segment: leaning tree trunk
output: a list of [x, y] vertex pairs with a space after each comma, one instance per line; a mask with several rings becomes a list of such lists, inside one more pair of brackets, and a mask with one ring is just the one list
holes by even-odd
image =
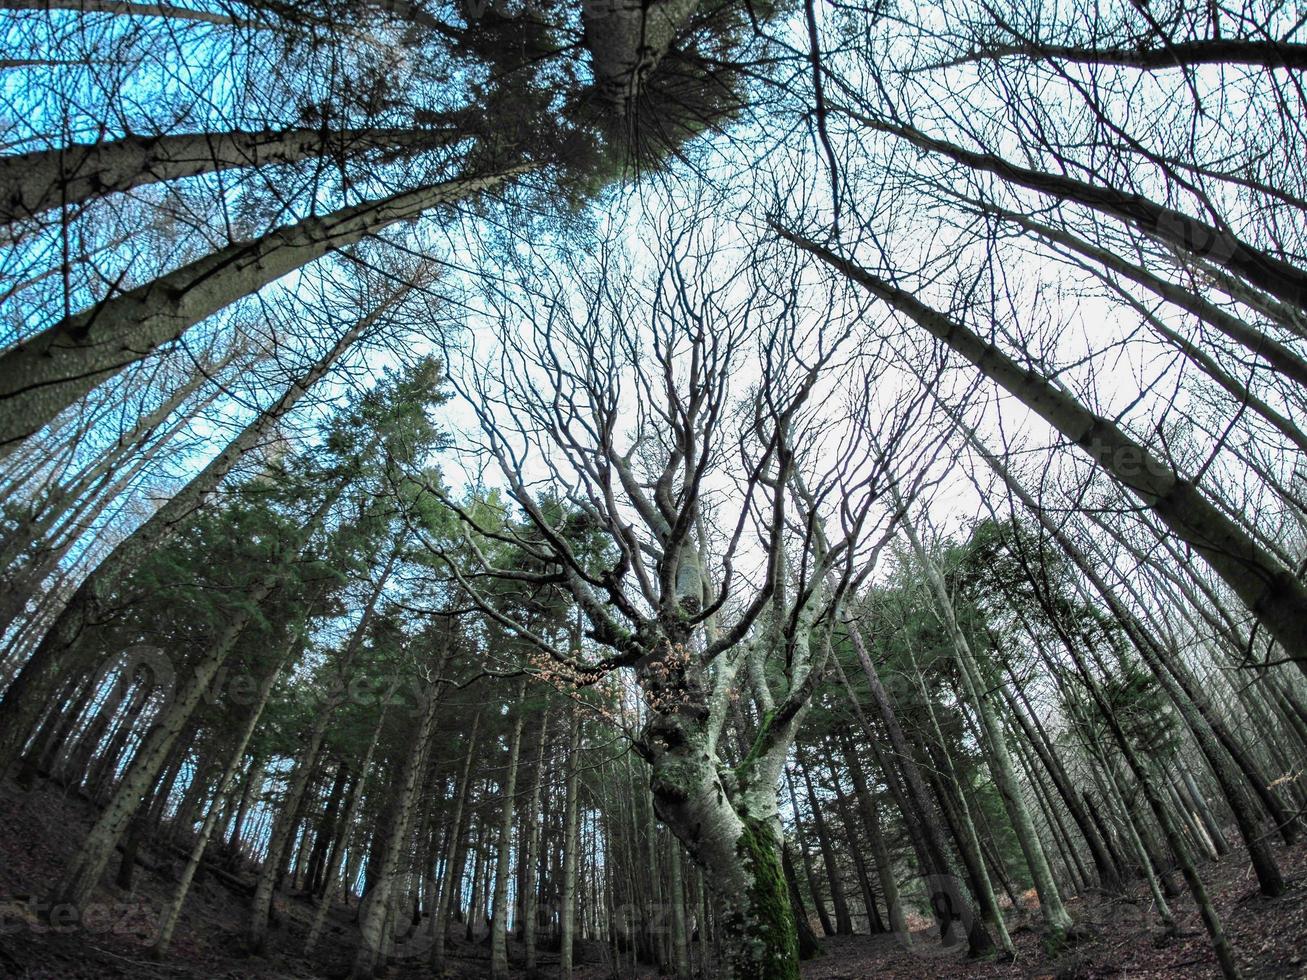
[[413, 148], [447, 139], [451, 131], [411, 129], [350, 129], [333, 131], [300, 127], [278, 130], [209, 132], [151, 136], [133, 135], [116, 140], [63, 146], [0, 158], [0, 186], [8, 189], [0, 198], [0, 225], [15, 222], [53, 208], [72, 206], [141, 186], [238, 168], [257, 168], [277, 164], [291, 164], [319, 156], [343, 157], [376, 148]]
[[848, 764], [855, 796], [865, 829], [870, 840], [878, 877], [886, 907], [890, 929], [904, 942], [910, 942], [910, 934], [902, 906], [889, 852], [883, 836], [881, 823], [875, 800], [871, 796], [862, 765], [849, 738], [844, 734], [840, 741], [842, 752]]
[[979, 152], [930, 136], [909, 126], [858, 117], [858, 121], [876, 130], [899, 137], [925, 151], [939, 154], [971, 169], [991, 173], [1009, 183], [1019, 185], [1054, 198], [1075, 203], [1135, 227], [1175, 250], [1179, 254], [1211, 263], [1300, 312], [1307, 311], [1307, 271], [1245, 241], [1229, 231], [1138, 195], [1105, 185], [1096, 185], [1067, 176], [1024, 168], [990, 153]]
[[264, 861], [256, 882], [247, 930], [247, 940], [250, 951], [255, 954], [261, 954], [265, 947], [273, 899], [286, 850], [291, 844], [300, 805], [317, 764], [319, 751], [336, 705], [330, 703], [321, 707], [300, 751], [300, 757], [290, 778], [283, 806], [273, 824]]
[[394, 818], [383, 846], [381, 866], [375, 873], [360, 921], [360, 939], [352, 969], [352, 976], [358, 980], [371, 980], [383, 951], [383, 937], [392, 907], [396, 874], [418, 795], [420, 780], [441, 699], [442, 681], [440, 677], [448, 657], [447, 647], [441, 654], [424, 693], [421, 714], [418, 720], [414, 738], [400, 774], [394, 804]]
[[228, 793], [245, 755], [246, 750], [272, 694], [273, 689], [286, 660], [299, 640], [298, 634], [291, 640], [291, 646], [260, 682], [256, 700], [230, 754], [228, 764], [219, 779], [213, 794], [211, 806], [206, 814], [172, 898], [159, 925], [151, 956], [156, 959], [164, 958], [170, 946], [173, 933], [193, 880], [203, 859], [222, 810], [219, 803]]
[[340, 872], [352, 827], [364, 796], [364, 791], [385, 720], [388, 705], [394, 689], [388, 689], [381, 700], [382, 707], [363, 758], [358, 764], [358, 774], [349, 791], [341, 822], [337, 845], [324, 860], [323, 870], [324, 882], [321, 898], [305, 941], [303, 952], [306, 957], [313, 953], [326, 921], [326, 918], [341, 882]]
[[162, 17], [170, 19], [187, 20], [223, 26], [252, 26], [253, 22], [238, 19], [230, 13], [209, 11], [176, 5], [166, 2], [155, 3], [138, 0], [0, 0], [0, 9], [20, 11], [36, 10], [47, 11], [59, 10], [86, 13], [112, 14], [121, 16]]
[[[1010, 713], [1017, 722], [1051, 779], [1059, 795], [1088, 846], [1101, 886], [1107, 891], [1120, 894], [1122, 888], [1121, 877], [1107, 845], [1085, 811], [1071, 784], [1065, 769], [1048, 742], [1037, 718], [1028, 719], [1016, 697], [1008, 692], [1006, 686], [1000, 684], [998, 689], [1008, 701]], [[1009, 665], [1007, 669], [1014, 686], [1024, 699], [1015, 675]]]
[[87, 666], [74, 655], [78, 641], [96, 618], [105, 596], [120, 584], [140, 562], [169, 539], [175, 530], [199, 507], [245, 454], [260, 445], [277, 424], [370, 328], [410, 291], [404, 284], [353, 325], [315, 362], [290, 384], [280, 398], [248, 423], [204, 468], [142, 524], [120, 542], [78, 586], [0, 700], [0, 771], [8, 768], [55, 689], [64, 678]]
[[133, 816], [139, 808], [183, 729], [260, 604], [286, 575], [286, 565], [282, 563], [253, 588], [214, 643], [195, 666], [189, 678], [161, 712], [150, 732], [146, 735], [112, 797], [67, 868], [58, 887], [56, 903], [67, 903], [76, 908], [85, 908], [92, 896], [102, 873]]
[[977, 367], [985, 375], [1018, 398], [1057, 431], [1087, 452], [1118, 482], [1133, 493], [1177, 537], [1196, 550], [1240, 598], [1302, 671], [1307, 676], [1307, 587], [1200, 492], [1194, 483], [1178, 474], [1114, 422], [1090, 411], [1063, 390], [1020, 364], [960, 322], [926, 306], [909, 293], [876, 276], [818, 244], [782, 229], [778, 233], [904, 314]]
[[980, 719], [990, 750], [991, 769], [1036, 888], [1049, 943], [1056, 948], [1074, 927], [1074, 923], [1062, 900], [1046, 856], [1023, 796], [1006, 740], [1006, 736], [989, 694], [989, 686], [981, 674], [968, 640], [958, 624], [947, 585], [922, 545], [911, 523], [903, 516], [900, 521], [923, 568], [958, 659], [963, 686]]
[[940, 919], [941, 935], [948, 936], [953, 915], [959, 916], [966, 931], [970, 955], [976, 958], [991, 954], [995, 948], [992, 939], [961, 886], [958, 876], [953, 873], [944, 834], [933, 813], [930, 797], [892, 704], [871, 659], [857, 622], [846, 619], [844, 623], [852, 640], [854, 649], [902, 770], [905, 785], [905, 803], [919, 816], [919, 824], [905, 808], [904, 819], [909, 822], [910, 831], [920, 842], [921, 858], [927, 874], [927, 891], [932, 909]]
[[[1226, 754], [1231, 742], [1222, 748], [1209, 723], [1213, 716], [1197, 690], [1186, 691], [1173, 671], [1168, 669], [1167, 660], [1152, 636], [1124, 606], [1087, 556], [1044, 511], [998, 459], [989, 452], [970, 428], [962, 427], [969, 441], [996, 474], [1050, 534], [1061, 549], [1094, 587], [1119, 623], [1144, 662], [1177, 709], [1210, 766], [1227, 799], [1257, 875], [1261, 891], [1272, 898], [1285, 890], [1283, 876], [1268, 842], [1258, 829], [1250, 804]], [[1074, 655], [1074, 640], [1061, 625], [1054, 609], [1048, 607], [1050, 618], [1064, 647]]]
[[[308, 736], [301, 749], [299, 761], [289, 781], [286, 800], [273, 825], [263, 866], [257, 879], [248, 926], [248, 943], [253, 952], [261, 952], [265, 946], [273, 898], [286, 849], [290, 845], [300, 804], [317, 763], [317, 758], [332, 716], [343, 700], [343, 693], [334, 694], [321, 706]], [[373, 586], [358, 622], [352, 630], [336, 666], [341, 678], [345, 678], [364, 639], [383, 591], [396, 562], [399, 550], [396, 546], [392, 551]]]
[[852, 935], [853, 927], [847, 898], [840, 875], [834, 848], [824, 814], [821, 812], [808, 766], [803, 754], [799, 754], [798, 761], [818, 840], [819, 848], [829, 884], [832, 905], [835, 915], [835, 935]]
[[234, 243], [51, 326], [0, 355], [0, 454], [5, 454], [101, 382], [148, 355], [156, 347], [181, 337], [189, 328], [241, 298], [331, 252], [353, 244], [395, 223], [415, 219], [430, 210], [492, 189], [526, 168], [519, 167], [482, 177], [462, 177], [342, 208], [324, 217], [312, 217], [269, 232], [252, 241]]

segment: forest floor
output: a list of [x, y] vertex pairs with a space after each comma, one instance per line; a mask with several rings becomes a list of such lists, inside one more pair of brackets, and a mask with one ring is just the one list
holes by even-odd
[[[204, 875], [195, 884], [166, 962], [152, 962], [150, 951], [159, 915], [172, 890], [172, 875], [181, 862], [177, 852], [157, 847], [143, 854], [130, 892], [106, 883], [92, 908], [51, 912], [39, 902], [81, 839], [95, 814], [91, 803], [44, 781], [25, 792], [8, 782], [0, 784], [0, 976], [38, 980], [80, 980], [84, 978], [172, 978], [176, 980], [281, 980], [344, 977], [355, 944], [354, 907], [333, 909], [325, 935], [310, 962], [301, 953], [312, 907], [305, 898], [279, 898], [267, 955], [256, 958], [243, 954], [241, 936], [252, 878], [248, 870]], [[1015, 913], [1009, 924], [1019, 955], [1014, 963], [969, 962], [960, 949], [944, 950], [929, 930], [914, 935], [910, 947], [889, 935], [827, 938], [822, 956], [803, 965], [804, 980], [861, 980], [865, 978], [1055, 978], [1059, 980], [1219, 976], [1206, 935], [1187, 896], [1173, 900], [1181, 928], [1177, 938], [1159, 935], [1141, 882], [1125, 900], [1073, 899], [1069, 908], [1080, 921], [1091, 923], [1091, 935], [1051, 957], [1041, 948], [1036, 911]], [[1278, 850], [1291, 889], [1277, 900], [1262, 899], [1245, 863], [1229, 858], [1201, 869], [1248, 978], [1307, 979], [1307, 845]], [[486, 942], [458, 942], [449, 946], [449, 976], [472, 979], [489, 973]], [[400, 944], [398, 965], [388, 974], [398, 980], [429, 978], [427, 939]], [[590, 942], [579, 947], [581, 980], [611, 977], [604, 944]], [[557, 962], [557, 952], [541, 956], [546, 977]], [[645, 967], [639, 977], [656, 977], [658, 971]]]

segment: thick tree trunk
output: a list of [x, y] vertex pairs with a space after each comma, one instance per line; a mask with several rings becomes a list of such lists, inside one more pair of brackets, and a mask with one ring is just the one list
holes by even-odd
[[633, 110], [647, 80], [671, 47], [677, 35], [698, 8], [700, 0], [653, 0], [647, 3], [633, 4], [619, 0], [597, 0], [582, 7], [585, 33], [592, 60], [592, 67], [600, 95], [624, 115]]
[[0, 198], [0, 224], [15, 222], [53, 208], [73, 205], [145, 185], [234, 169], [293, 163], [320, 156], [344, 158], [375, 148], [400, 149], [446, 141], [452, 132], [390, 129], [351, 129], [335, 131], [301, 127], [279, 130], [210, 132], [152, 136], [135, 135], [111, 141], [69, 145], [0, 158], [0, 186], [7, 190]]
[[239, 299], [331, 252], [350, 245], [395, 223], [415, 219], [427, 211], [493, 189], [525, 167], [483, 177], [462, 177], [346, 207], [326, 216], [308, 218], [246, 242], [236, 242], [49, 327], [0, 355], [0, 454], [8, 452], [88, 391], [161, 345], [181, 337], [189, 328]]
[[1302, 672], [1307, 676], [1307, 586], [1261, 547], [1196, 488], [1110, 420], [1092, 413], [1061, 388], [1022, 366], [960, 322], [935, 311], [907, 293], [815, 243], [782, 230], [781, 235], [812, 254], [916, 322], [1028, 406], [1056, 430], [1089, 453], [1118, 482], [1133, 493], [1172, 533], [1199, 552], [1281, 645]]

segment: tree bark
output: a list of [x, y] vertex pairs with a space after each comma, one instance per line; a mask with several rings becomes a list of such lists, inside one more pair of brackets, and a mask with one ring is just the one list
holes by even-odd
[[353, 244], [395, 223], [415, 219], [428, 210], [491, 190], [527, 168], [517, 167], [485, 177], [462, 177], [346, 207], [324, 217], [312, 217], [275, 230], [252, 241], [234, 243], [47, 328], [0, 355], [0, 454], [5, 454], [101, 382], [143, 358], [160, 345], [181, 337], [190, 327], [241, 298], [331, 252]]
[[581, 720], [578, 710], [573, 706], [570, 725], [565, 796], [561, 913], [560, 976], [565, 980], [572, 980], [573, 976], [576, 922], [575, 918], [578, 836], [577, 832], [581, 738]]
[[136, 566], [163, 544], [210, 495], [242, 457], [262, 442], [289, 411], [330, 371], [349, 348], [374, 325], [381, 316], [409, 293], [404, 285], [343, 333], [332, 347], [291, 383], [280, 398], [247, 424], [218, 455], [209, 461], [188, 483], [110, 551], [75, 590], [0, 700], [0, 771], [9, 767], [43, 707], [60, 680], [85, 666], [74, 649], [86, 630], [93, 625], [112, 590], [118, 588]]
[[[134, 135], [111, 141], [71, 145], [0, 157], [0, 186], [7, 190], [0, 198], [0, 224], [15, 222], [52, 208], [71, 206], [141, 186], [238, 168], [254, 168], [298, 162], [323, 155], [344, 156], [376, 148], [412, 148], [423, 144], [434, 145], [449, 138], [451, 131], [386, 129], [349, 129], [329, 132], [318, 128], [299, 127], [279, 130], [210, 132], [151, 136]], [[1, 6], [10, 7], [15, 0], [6, 0]]]
[[495, 883], [492, 902], [491, 973], [493, 980], [506, 980], [509, 971], [507, 941], [508, 899], [508, 882], [511, 866], [513, 819], [521, 744], [525, 718], [526, 676], [518, 684], [515, 700], [517, 708], [509, 746], [509, 759], [502, 785], [502, 800], [496, 858]]
[[174, 930], [195, 875], [203, 859], [221, 811], [219, 803], [227, 794], [270, 697], [285, 660], [300, 641], [297, 635], [283, 658], [269, 670], [260, 683], [256, 700], [230, 754], [229, 760], [217, 783], [212, 800], [172, 898], [159, 924], [155, 942], [151, 949], [151, 956], [156, 959], [164, 959], [170, 946]]
[[66, 869], [57, 891], [57, 902], [83, 908], [88, 903], [115, 848], [166, 760], [175, 742], [260, 603], [275, 589], [287, 572], [283, 563], [255, 586], [212, 645], [196, 665], [192, 674], [161, 712], [137, 752], [109, 802]]
[[1012, 393], [1065, 437], [1088, 452], [1108, 473], [1136, 496], [1171, 531], [1200, 554], [1274, 636], [1302, 672], [1307, 676], [1307, 587], [1206, 498], [1193, 483], [1179, 475], [1109, 419], [1093, 414], [1059, 387], [1022, 366], [960, 322], [938, 313], [907, 293], [807, 239], [782, 230], [778, 233], [903, 313], [976, 366], [982, 373]]
[[476, 749], [481, 715], [478, 711], [474, 716], [468, 739], [468, 746], [459, 779], [451, 821], [452, 831], [446, 863], [444, 883], [440, 891], [433, 928], [432, 967], [437, 976], [443, 974], [445, 963], [445, 948], [448, 936], [448, 924], [451, 908], [456, 909], [454, 894], [460, 889], [463, 872], [463, 839], [466, 833], [464, 816], [470, 795], [471, 769]]
[[929, 793], [913, 759], [911, 748], [898, 721], [894, 708], [871, 660], [857, 622], [846, 618], [845, 624], [894, 751], [900, 763], [908, 798], [919, 822], [913, 822], [913, 814], [903, 813], [910, 828], [920, 835], [924, 852], [922, 856], [927, 870], [926, 890], [939, 923], [942, 937], [949, 937], [954, 916], [959, 918], [966, 933], [970, 956], [976, 958], [994, 953], [994, 943], [983, 923], [983, 917], [975, 911], [950, 863], [944, 834], [932, 812]]
[[360, 921], [360, 941], [351, 972], [355, 980], [371, 980], [382, 956], [384, 929], [393, 904], [396, 874], [401, 854], [407, 838], [420, 784], [419, 776], [427, 759], [427, 749], [432, 736], [443, 683], [441, 675], [450, 654], [447, 646], [441, 653], [432, 676], [428, 680], [414, 739], [400, 774], [394, 807], [394, 816], [387, 839], [384, 843], [381, 866], [376, 873]]

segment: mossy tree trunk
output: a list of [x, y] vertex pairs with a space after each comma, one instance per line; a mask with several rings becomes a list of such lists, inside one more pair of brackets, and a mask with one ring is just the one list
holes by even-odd
[[776, 787], [781, 765], [797, 724], [797, 716], [781, 723], [770, 720], [742, 765], [732, 770], [720, 762], [709, 735], [707, 712], [684, 702], [653, 715], [641, 739], [652, 770], [651, 787], [656, 812], [703, 871], [713, 894], [723, 953], [714, 975], [730, 980], [797, 980], [799, 958], [797, 930], [784, 873]]

